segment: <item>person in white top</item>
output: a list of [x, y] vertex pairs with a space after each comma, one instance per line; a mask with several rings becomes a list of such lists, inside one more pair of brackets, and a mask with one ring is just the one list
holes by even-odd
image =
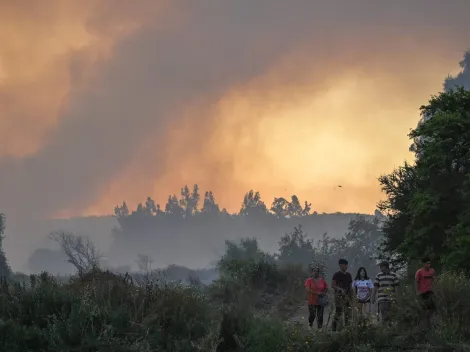
[[366, 269], [362, 266], [358, 271], [356, 277], [352, 283], [352, 287], [355, 293], [357, 301], [359, 305], [359, 311], [362, 313], [370, 313], [371, 308], [371, 304], [370, 304], [372, 292], [374, 286], [372, 280], [368, 277]]

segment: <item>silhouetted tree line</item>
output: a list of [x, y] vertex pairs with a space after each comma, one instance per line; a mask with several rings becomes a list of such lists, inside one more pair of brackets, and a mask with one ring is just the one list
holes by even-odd
[[252, 190], [245, 194], [241, 207], [238, 213], [234, 214], [229, 214], [225, 208], [221, 210], [215, 199], [214, 195], [211, 191], [205, 192], [201, 208], [199, 208], [200, 202], [199, 186], [195, 184], [191, 191], [187, 185], [181, 189], [181, 194], [179, 198], [175, 195], [170, 195], [164, 209], [150, 197], [143, 203], [139, 203], [134, 211], [130, 212], [125, 200], [121, 206], [115, 206], [114, 213], [122, 227], [126, 225], [126, 221], [133, 218], [140, 219], [144, 217], [177, 217], [187, 219], [194, 216], [203, 215], [226, 215], [234, 217], [237, 216], [274, 216], [278, 218], [300, 217], [310, 215], [311, 209], [311, 203], [305, 201], [303, 206], [296, 195], [292, 196], [290, 201], [282, 197], [275, 198], [269, 209], [261, 199], [260, 193]]
[[[188, 235], [201, 235], [205, 239], [226, 238], [235, 239], [247, 236], [278, 238], [298, 224], [302, 224], [309, 232], [319, 235], [326, 231], [335, 236], [341, 236], [349, 224], [349, 220], [358, 214], [319, 214], [311, 211], [311, 203], [304, 200], [303, 204], [295, 194], [289, 199], [281, 197], [275, 198], [269, 208], [263, 201], [259, 192], [251, 190], [245, 194], [239, 212], [231, 214], [217, 204], [214, 195], [211, 191], [206, 192], [201, 200], [198, 185], [194, 185], [191, 190], [188, 186], [182, 187], [180, 196], [170, 195], [163, 208], [150, 197], [143, 203], [138, 204], [135, 210], [131, 211], [125, 202], [115, 207], [114, 212], [120, 226], [114, 230], [115, 239], [127, 241], [131, 238], [137, 238], [153, 237], [160, 234], [165, 237], [182, 235], [181, 240]], [[334, 217], [333, 221], [327, 217]]]

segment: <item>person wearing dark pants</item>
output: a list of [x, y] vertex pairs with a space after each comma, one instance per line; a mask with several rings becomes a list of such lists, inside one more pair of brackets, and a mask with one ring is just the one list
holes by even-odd
[[344, 326], [348, 325], [352, 313], [352, 309], [351, 304], [353, 295], [352, 286], [352, 282], [353, 282], [351, 274], [347, 272], [348, 265], [348, 261], [344, 259], [339, 260], [340, 271], [336, 272], [333, 276], [332, 281], [332, 286], [335, 291], [335, 313], [332, 326], [332, 330], [336, 331], [338, 326], [338, 322], [344, 317]]
[[350, 301], [347, 297], [336, 297], [335, 300], [335, 314], [333, 320], [332, 327], [332, 331], [337, 331], [338, 326], [338, 322], [344, 317], [344, 326], [348, 326], [352, 313], [352, 309]]
[[309, 313], [308, 323], [310, 328], [312, 327], [315, 320], [316, 318], [317, 320], [317, 325], [318, 329], [322, 329], [323, 324], [324, 312], [324, 307], [319, 305], [308, 305]]
[[430, 258], [426, 257], [422, 259], [423, 265], [415, 274], [416, 287], [416, 291], [421, 300], [422, 312], [420, 318], [420, 325], [426, 324], [426, 328], [430, 328], [433, 314], [436, 310], [436, 306], [434, 298], [433, 287], [433, 283], [435, 279], [435, 270], [431, 267], [431, 263]]
[[326, 294], [328, 287], [326, 282], [320, 275], [320, 271], [318, 267], [312, 268], [312, 275], [306, 281], [304, 286], [305, 286], [307, 293], [308, 301], [309, 317], [308, 322], [311, 329], [316, 318], [317, 320], [317, 325], [318, 329], [321, 329], [323, 325], [323, 320], [324, 308], [318, 298]]

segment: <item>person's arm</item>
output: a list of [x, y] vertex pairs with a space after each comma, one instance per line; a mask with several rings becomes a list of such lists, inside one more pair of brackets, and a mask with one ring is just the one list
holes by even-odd
[[349, 275], [349, 280], [350, 280], [348, 292], [348, 296], [351, 298], [355, 297], [354, 296], [354, 290], [352, 288], [353, 280], [350, 274]]
[[377, 275], [374, 281], [372, 291], [371, 297], [371, 301], [374, 305], [375, 304], [376, 298], [377, 290], [379, 286], [379, 281], [377, 277]]
[[415, 275], [415, 291], [418, 296], [420, 292], [419, 290], [419, 287], [421, 279], [421, 270], [418, 270]]
[[313, 291], [310, 284], [309, 279], [307, 279], [304, 285], [305, 289], [306, 287], [306, 292], [309, 294], [313, 293]]
[[369, 284], [369, 288], [370, 294], [372, 297], [372, 293], [374, 288], [374, 284], [372, 280], [370, 278], [368, 284]]
[[328, 290], [328, 286], [326, 281], [324, 280], [323, 279], [324, 285], [324, 289], [322, 293], [322, 294], [326, 294]]

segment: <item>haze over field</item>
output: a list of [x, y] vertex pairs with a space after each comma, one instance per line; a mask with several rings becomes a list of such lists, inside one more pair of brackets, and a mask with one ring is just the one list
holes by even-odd
[[[125, 200], [133, 208], [150, 194], [160, 204], [186, 184], [198, 183], [202, 191], [212, 190], [221, 206], [237, 212], [246, 190], [257, 189], [268, 204], [275, 197], [297, 195], [312, 202], [312, 209], [321, 212], [353, 212], [372, 213], [381, 196], [377, 178], [410, 157], [406, 133], [419, 119], [418, 107], [441, 89], [445, 76], [458, 72], [463, 51], [470, 45], [470, 2], [426, 0], [408, 1], [386, 1], [240, 0], [235, 2], [174, 0], [160, 1], [87, 0], [78, 2], [57, 0], [18, 2], [0, 0], [0, 210], [8, 217], [5, 248], [13, 268], [20, 268], [34, 249], [43, 244], [47, 218], [111, 214], [114, 206]], [[111, 246], [108, 232], [99, 234], [104, 246]]]

